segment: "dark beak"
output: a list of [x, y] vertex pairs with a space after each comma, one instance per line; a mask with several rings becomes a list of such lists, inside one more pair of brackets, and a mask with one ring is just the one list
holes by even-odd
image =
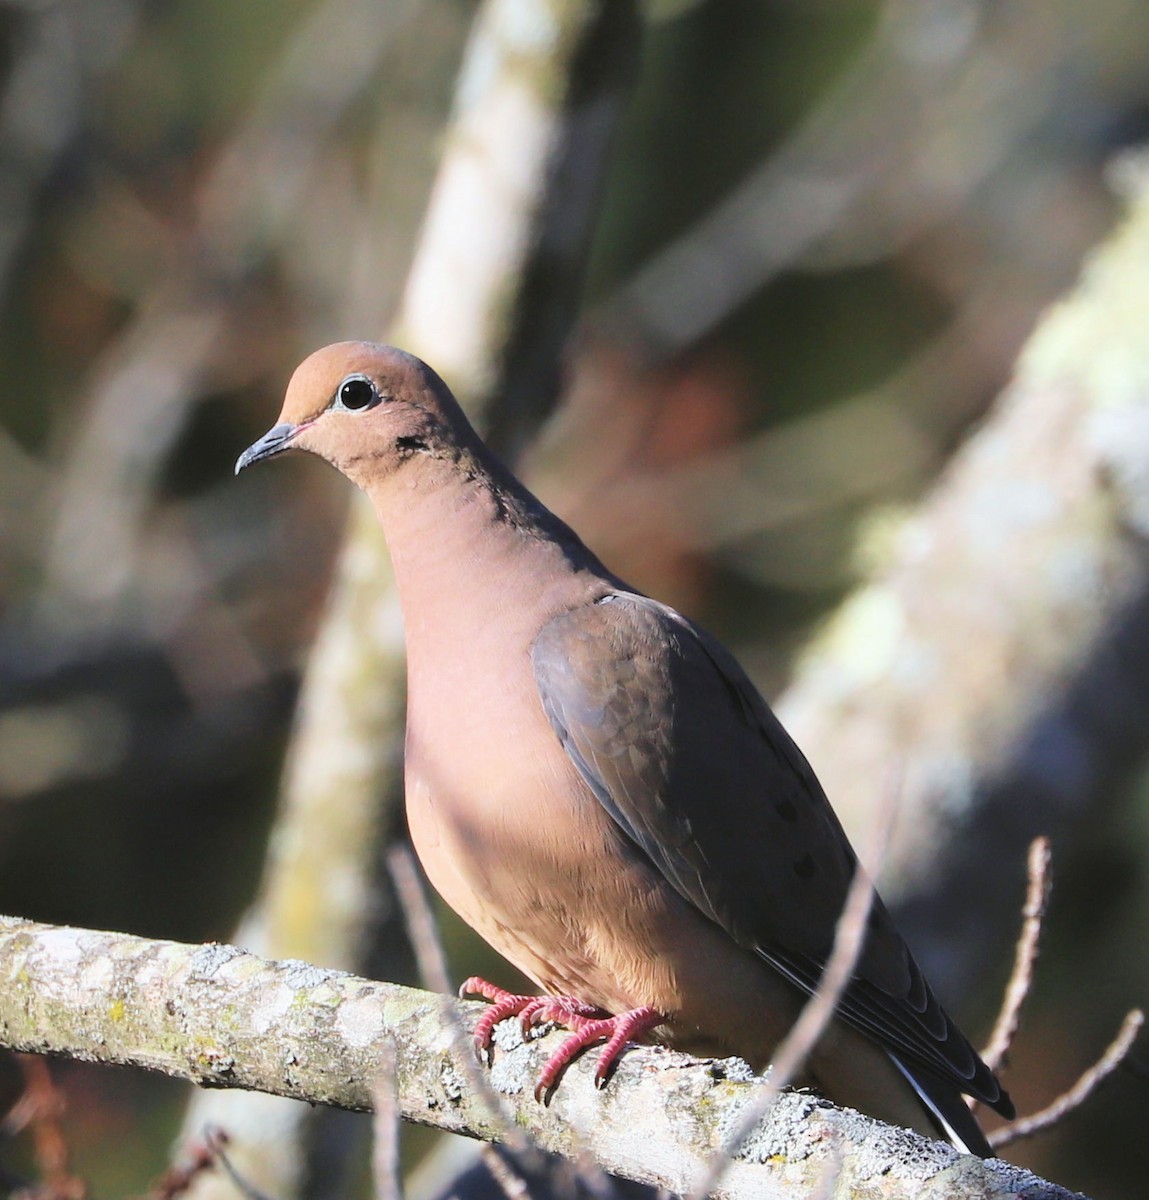
[[290, 423], [280, 423], [273, 427], [240, 455], [235, 465], [235, 474], [254, 463], [273, 456], [289, 448], [292, 439], [301, 426]]

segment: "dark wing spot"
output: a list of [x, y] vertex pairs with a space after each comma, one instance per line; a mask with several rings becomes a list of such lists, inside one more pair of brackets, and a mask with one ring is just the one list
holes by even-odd
[[793, 864], [793, 868], [796, 875], [800, 878], [806, 880], [813, 878], [817, 871], [816, 865], [811, 854], [807, 853], [804, 857]]

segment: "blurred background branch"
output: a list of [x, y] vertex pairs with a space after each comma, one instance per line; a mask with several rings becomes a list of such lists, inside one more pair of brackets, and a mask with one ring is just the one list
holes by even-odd
[[[37, 609], [50, 615], [57, 604], [81, 607], [86, 625], [99, 609], [125, 597], [139, 551], [142, 526], [163, 465], [187, 420], [187, 412], [227, 361], [241, 356], [244, 344], [223, 345], [242, 320], [247, 287], [292, 234], [292, 216], [329, 166], [323, 152], [342, 118], [379, 71], [417, 3], [370, 4], [359, 0], [324, 0], [293, 35], [250, 108], [193, 196], [188, 226], [175, 239], [156, 228], [157, 249], [180, 259], [155, 277], [127, 281], [136, 312], [98, 362], [82, 420], [69, 430], [67, 457], [56, 490], [44, 566], [45, 588]], [[105, 259], [98, 265], [110, 274], [122, 271], [123, 244], [95, 229], [80, 252]], [[120, 193], [114, 201], [125, 224], [146, 216], [112, 177], [103, 186]], [[370, 298], [379, 307], [394, 301], [381, 285]], [[336, 288], [337, 278], [312, 280]]]
[[[1149, 304], [1144, 284], [1149, 256], [1149, 193], [1141, 180], [1123, 226], [1091, 260], [1076, 290], [1044, 318], [1023, 352], [1014, 378], [981, 427], [955, 455], [940, 483], [909, 518], [886, 522], [887, 562], [870, 583], [850, 597], [806, 653], [779, 710], [813, 761], [846, 824], [858, 830], [879, 795], [874, 776], [895, 749], [905, 753], [912, 813], [885, 864], [886, 892], [895, 899], [918, 889], [946, 899], [929, 913], [946, 943], [932, 974], [952, 973], [949, 988], [974, 974], [988, 943], [1013, 934], [1010, 907], [1029, 840], [1041, 831], [1060, 841], [1116, 793], [1113, 784], [1122, 761], [1145, 755], [1149, 726], [1125, 727], [1121, 754], [1101, 721], [1092, 737], [1083, 720], [1088, 691], [1118, 686], [1106, 650], [1118, 636], [1129, 646], [1147, 601], [1148, 474], [1141, 463], [1149, 441], [1149, 347], [1137, 322], [1119, 319]], [[1076, 741], [1064, 737], [1051, 761], [1053, 723], [1079, 724]], [[983, 857], [987, 844], [1017, 864], [1008, 870], [987, 870]], [[1139, 689], [1144, 674], [1134, 668], [1124, 687]]]
[[664, 358], [697, 344], [781, 272], [800, 265], [826, 271], [884, 258], [961, 207], [1042, 118], [1066, 53], [1055, 16], [1032, 5], [1006, 5], [993, 12], [982, 4], [887, 0], [875, 10], [873, 24], [849, 64], [786, 138], [698, 221], [649, 260], [597, 310], [610, 334], [635, 341], [644, 354]]

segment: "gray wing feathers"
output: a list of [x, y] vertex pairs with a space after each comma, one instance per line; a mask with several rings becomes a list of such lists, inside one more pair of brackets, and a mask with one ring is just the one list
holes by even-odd
[[[645, 854], [678, 893], [808, 993], [818, 984], [857, 861], [810, 767], [733, 658], [721, 645], [668, 607], [636, 594], [620, 592], [553, 618], [532, 645], [532, 663], [543, 707], [558, 737], [591, 791], [634, 845]], [[840, 1007], [840, 1017], [891, 1050], [904, 1071], [911, 1062], [994, 1106], [1009, 1106], [996, 1081], [938, 1004], [879, 900], [875, 902], [862, 961]]]

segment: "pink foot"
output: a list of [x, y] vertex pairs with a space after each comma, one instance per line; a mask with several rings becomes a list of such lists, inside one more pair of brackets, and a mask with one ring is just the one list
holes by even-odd
[[510, 1016], [518, 1016], [525, 1037], [533, 1025], [549, 1022], [565, 1025], [572, 1033], [546, 1062], [536, 1085], [535, 1096], [538, 1101], [554, 1086], [563, 1070], [584, 1049], [597, 1041], [605, 1041], [595, 1071], [595, 1085], [602, 1088], [626, 1043], [664, 1022], [663, 1015], [648, 1005], [613, 1016], [570, 996], [531, 997], [510, 993], [477, 977], [471, 977], [460, 987], [460, 995], [477, 994], [491, 1001], [491, 1005], [476, 1025], [474, 1034], [476, 1049], [482, 1059], [488, 1062], [491, 1037], [494, 1025]]
[[487, 1009], [476, 1023], [473, 1034], [475, 1051], [482, 1062], [490, 1063], [490, 1048], [494, 1026], [508, 1017], [517, 1015], [530, 1006], [536, 998], [512, 993], [487, 982], [480, 977], [474, 976], [468, 978], [459, 988], [459, 996], [478, 995], [491, 1002], [491, 1006]]

